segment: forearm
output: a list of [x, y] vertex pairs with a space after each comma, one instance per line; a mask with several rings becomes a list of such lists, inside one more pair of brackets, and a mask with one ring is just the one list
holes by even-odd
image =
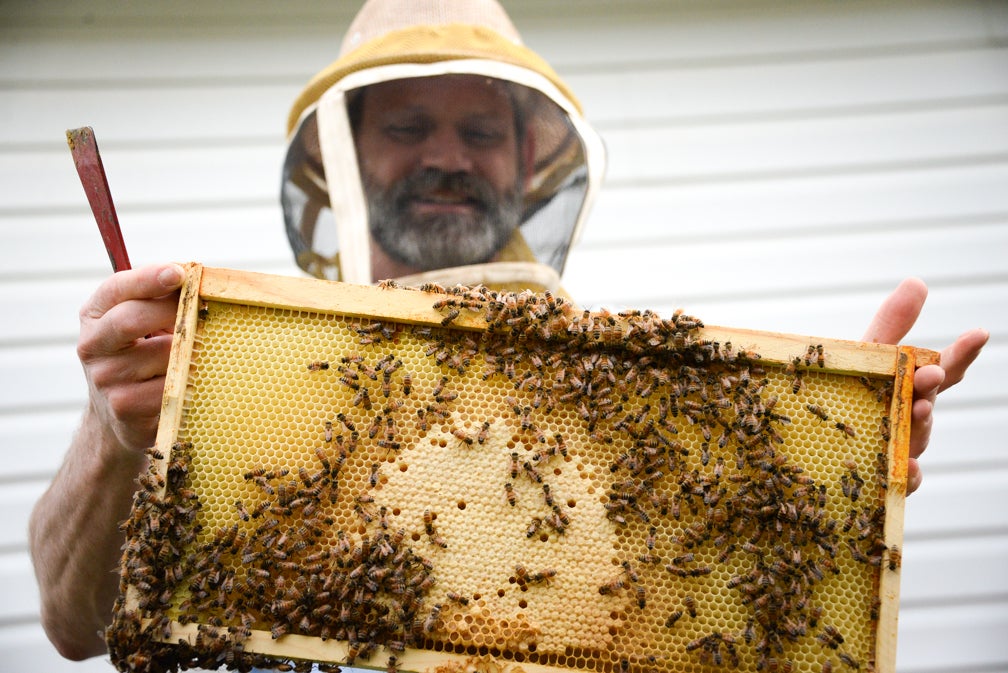
[[110, 621], [112, 607], [118, 591], [118, 566], [124, 538], [118, 524], [128, 516], [138, 473], [144, 468], [146, 459], [142, 453], [121, 447], [89, 409], [85, 414], [60, 469], [49, 488], [33, 509], [29, 527], [29, 542], [33, 564], [40, 589], [42, 623], [48, 636], [62, 656], [77, 660], [105, 652], [105, 644], [99, 633]]

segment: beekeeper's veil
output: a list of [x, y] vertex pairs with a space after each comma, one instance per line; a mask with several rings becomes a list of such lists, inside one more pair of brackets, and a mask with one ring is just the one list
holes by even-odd
[[430, 0], [368, 0], [355, 18], [342, 44], [339, 58], [314, 77], [296, 101], [288, 119], [289, 146], [283, 170], [282, 199], [287, 233], [299, 266], [314, 276], [357, 283], [374, 283], [371, 264], [368, 212], [353, 139], [352, 102], [365, 87], [379, 82], [450, 75], [475, 75], [505, 82], [524, 133], [532, 134], [533, 162], [525, 170], [525, 189], [519, 228], [504, 248], [485, 264], [463, 263], [454, 268], [402, 279], [414, 283], [429, 279], [450, 283], [539, 286], [554, 289], [572, 243], [576, 240], [601, 178], [605, 155], [601, 141], [583, 119], [580, 105], [549, 65], [523, 45], [516, 30], [496, 0]]

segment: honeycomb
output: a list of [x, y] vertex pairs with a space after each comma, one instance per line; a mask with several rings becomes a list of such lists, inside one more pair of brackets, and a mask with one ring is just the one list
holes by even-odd
[[246, 670], [253, 666], [332, 670], [343, 664], [432, 671], [826, 671], [883, 669], [879, 641], [883, 575], [899, 576], [900, 493], [888, 483], [897, 446], [893, 375], [830, 368], [840, 342], [809, 341], [777, 360], [705, 336], [702, 322], [682, 314], [663, 320], [648, 312], [580, 312], [554, 296], [460, 288], [365, 288], [376, 308], [403, 294], [430, 306], [435, 319], [381, 317], [198, 295], [198, 274], [182, 304], [169, 385], [182, 390], [178, 418], [167, 412], [127, 526], [120, 599], [107, 637], [113, 661], [121, 670], [175, 670], [196, 665]]

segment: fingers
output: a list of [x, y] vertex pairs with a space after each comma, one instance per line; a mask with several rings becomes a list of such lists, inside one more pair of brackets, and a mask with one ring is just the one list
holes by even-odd
[[911, 458], [908, 463], [907, 488], [906, 494], [909, 495], [916, 491], [920, 486], [922, 482], [922, 473], [917, 459]]
[[140, 449], [151, 444], [155, 436], [178, 304], [178, 289], [184, 277], [183, 268], [173, 263], [117, 273], [102, 283], [81, 310], [81, 330], [77, 348], [89, 387], [89, 409], [120, 446], [131, 449]]
[[914, 400], [911, 410], [911, 428], [909, 446], [909, 454], [911, 458], [919, 458], [928, 446], [933, 426], [933, 413], [934, 405], [933, 400], [925, 399]]
[[133, 447], [139, 450], [154, 444], [160, 415], [165, 379], [163, 375], [127, 387], [121, 386], [108, 391], [108, 404], [111, 415], [112, 428], [124, 446]]
[[989, 333], [982, 329], [974, 329], [965, 333], [941, 352], [941, 365], [929, 365], [919, 368], [914, 374], [914, 400], [911, 412], [911, 426], [907, 480], [907, 495], [918, 489], [922, 482], [922, 474], [918, 459], [928, 446], [934, 422], [933, 413], [936, 400], [939, 393], [961, 381], [971, 363], [976, 359], [989, 337]]
[[[928, 445], [933, 425], [933, 409], [938, 394], [962, 380], [967, 369], [977, 357], [989, 338], [987, 330], [976, 329], [965, 333], [942, 351], [939, 365], [923, 366], [914, 373], [914, 400], [911, 412], [911, 426], [908, 468], [907, 494], [914, 492], [921, 484], [922, 476], [918, 460]], [[900, 283], [890, 296], [883, 302], [866, 330], [863, 341], [878, 343], [897, 344], [910, 331], [920, 314], [927, 296], [927, 287], [921, 279], [909, 278]]]
[[926, 399], [933, 404], [947, 376], [947, 374], [943, 367], [934, 364], [922, 366], [914, 372], [914, 400]]
[[81, 318], [100, 319], [112, 308], [129, 300], [158, 298], [167, 295], [180, 287], [184, 276], [184, 270], [177, 264], [149, 265], [138, 269], [120, 272], [115, 274], [102, 283], [81, 311]]
[[927, 296], [927, 287], [921, 279], [909, 278], [900, 283], [879, 308], [869, 325], [862, 340], [868, 342], [877, 343], [896, 344], [907, 334], [919, 316]]
[[964, 333], [941, 352], [941, 365], [945, 372], [944, 380], [939, 388], [939, 392], [949, 388], [962, 380], [968, 368], [979, 355], [983, 347], [989, 339], [989, 332], [983, 329], [975, 329]]
[[81, 335], [78, 346], [78, 354], [83, 361], [119, 352], [150, 334], [170, 333], [174, 322], [177, 305], [175, 293], [182, 281], [184, 271], [176, 264], [143, 267], [142, 269], [116, 273], [103, 283], [81, 309]]
[[108, 354], [84, 360], [88, 378], [93, 388], [101, 390], [114, 388], [118, 386], [144, 382], [165, 375], [171, 348], [171, 336], [156, 336], [149, 339], [140, 339], [131, 347], [112, 354]]

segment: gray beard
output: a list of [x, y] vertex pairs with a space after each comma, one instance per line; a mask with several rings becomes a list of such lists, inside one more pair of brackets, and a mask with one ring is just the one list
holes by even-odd
[[[398, 182], [386, 190], [379, 189], [367, 175], [364, 179], [369, 211], [369, 226], [372, 237], [392, 259], [421, 271], [488, 262], [505, 246], [520, 221], [523, 206], [521, 194], [517, 188], [498, 195], [485, 180], [467, 173], [449, 173], [436, 169], [423, 169]], [[439, 188], [463, 193], [476, 207], [473, 215], [451, 213], [417, 217], [411, 214], [410, 208], [414, 199]]]

